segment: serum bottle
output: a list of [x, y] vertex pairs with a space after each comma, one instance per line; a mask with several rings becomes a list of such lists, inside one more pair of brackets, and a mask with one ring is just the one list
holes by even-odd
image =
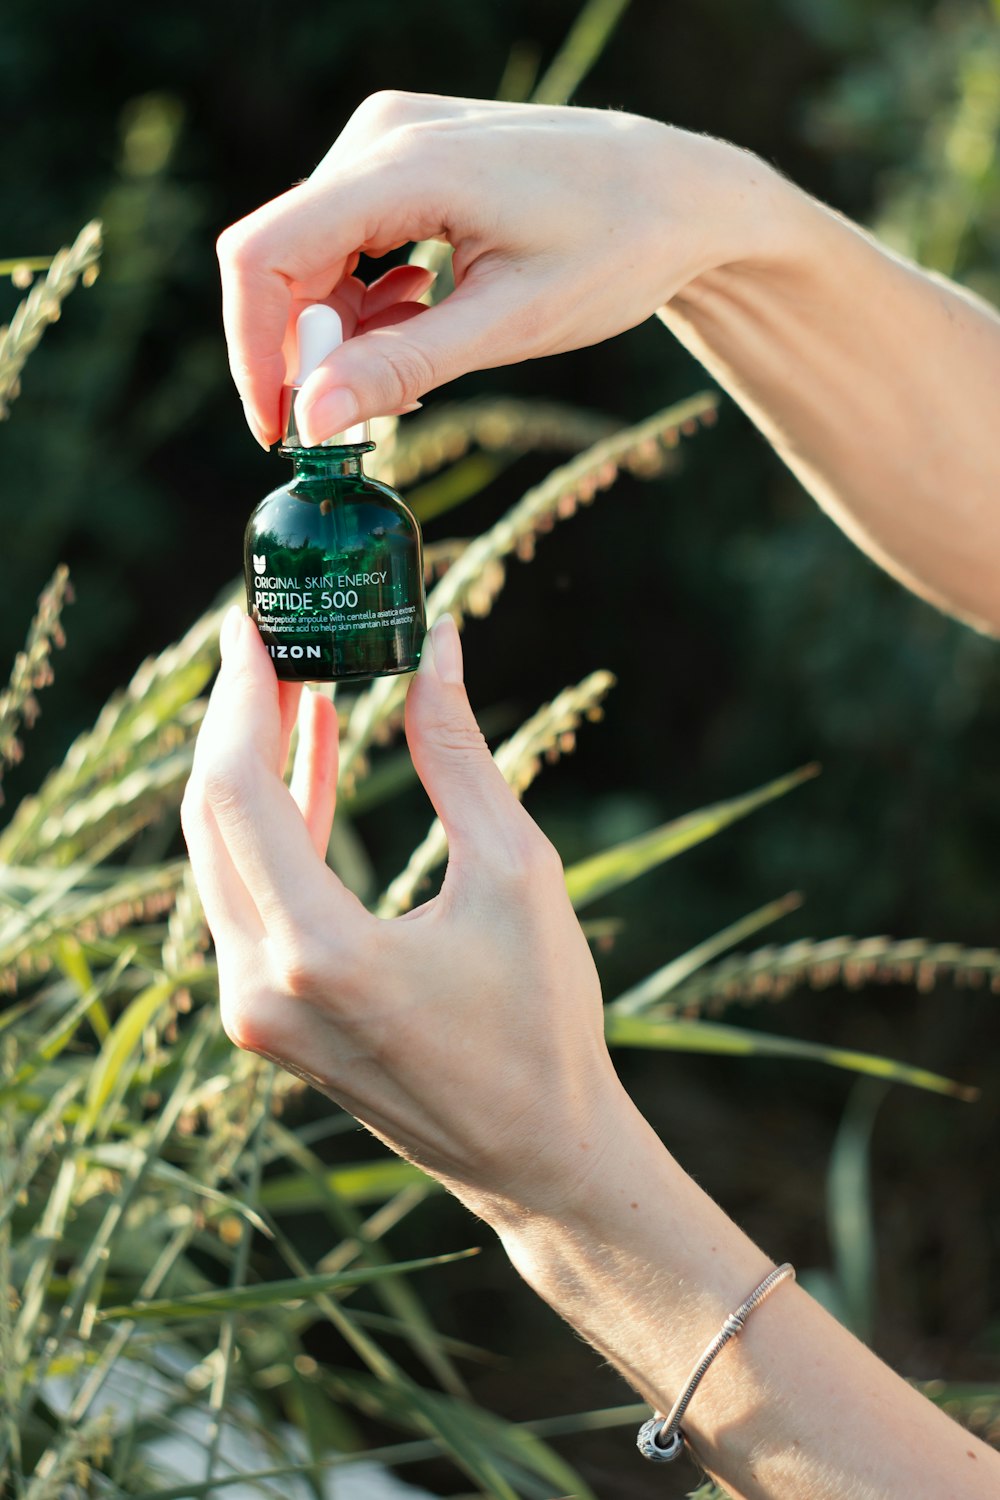
[[417, 667], [426, 627], [421, 536], [417, 521], [396, 491], [364, 474], [363, 457], [374, 448], [365, 422], [316, 446], [306, 447], [298, 435], [295, 408], [298, 387], [342, 340], [342, 324], [336, 311], [322, 303], [305, 308], [297, 321], [298, 373], [286, 395], [287, 417], [280, 452], [294, 463], [292, 479], [266, 497], [255, 509], [246, 528], [244, 561], [248, 609], [272, 658], [279, 679], [291, 681], [343, 681], [412, 672]]

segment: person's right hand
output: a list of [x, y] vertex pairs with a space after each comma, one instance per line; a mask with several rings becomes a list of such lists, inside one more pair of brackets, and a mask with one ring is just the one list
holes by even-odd
[[[309, 179], [225, 230], [219, 243], [230, 364], [252, 429], [264, 444], [277, 440], [280, 387], [286, 378], [282, 347], [293, 311], [304, 301], [325, 300], [347, 285], [362, 253], [377, 257], [412, 241], [439, 238], [454, 246], [455, 291], [431, 309], [397, 322], [392, 309], [379, 309], [388, 324], [363, 331], [332, 354], [306, 383], [297, 409], [310, 440], [317, 441], [362, 419], [407, 408], [429, 390], [464, 373], [594, 344], [641, 322], [699, 275], [722, 264], [753, 264], [768, 257], [777, 174], [751, 154], [717, 140], [619, 112], [486, 102], [386, 92], [365, 100]], [[408, 282], [399, 281], [401, 299], [420, 293]]]

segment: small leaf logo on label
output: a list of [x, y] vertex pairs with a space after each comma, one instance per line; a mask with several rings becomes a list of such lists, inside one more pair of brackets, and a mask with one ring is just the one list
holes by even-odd
[[266, 569], [266, 556], [253, 553], [253, 564], [255, 573], [259, 575], [263, 574]]

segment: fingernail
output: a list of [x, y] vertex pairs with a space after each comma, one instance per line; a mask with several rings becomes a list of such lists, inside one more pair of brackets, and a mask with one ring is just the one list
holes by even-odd
[[266, 439], [262, 430], [251, 415], [244, 402], [243, 407], [245, 419], [253, 437], [265, 452], [270, 452], [270, 444]]
[[239, 606], [234, 604], [229, 609], [224, 617], [220, 632], [220, 650], [223, 659], [235, 649], [244, 615], [242, 610]]
[[341, 387], [324, 393], [303, 410], [297, 405], [296, 412], [300, 435], [308, 446], [316, 445], [333, 435], [344, 431], [356, 422], [359, 409], [357, 399], [352, 391]]
[[440, 617], [425, 637], [423, 645], [419, 670], [436, 677], [442, 682], [448, 684], [460, 684], [463, 679], [463, 661], [461, 644], [456, 624], [450, 613]]
[[420, 401], [415, 401], [398, 409], [395, 414], [399, 416], [411, 413], [423, 408], [423, 403]]

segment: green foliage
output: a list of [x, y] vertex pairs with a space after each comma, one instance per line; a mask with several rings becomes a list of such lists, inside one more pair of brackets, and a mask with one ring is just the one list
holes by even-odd
[[810, 110], [808, 128], [814, 142], [844, 153], [864, 153], [883, 162], [883, 193], [871, 225], [880, 238], [920, 263], [967, 282], [997, 302], [1000, 282], [996, 269], [1000, 244], [1000, 162], [996, 153], [1000, 121], [1000, 26], [984, 4], [967, 3], [935, 6], [928, 24], [899, 12], [883, 29], [880, 44], [861, 62], [845, 70], [831, 91]]

